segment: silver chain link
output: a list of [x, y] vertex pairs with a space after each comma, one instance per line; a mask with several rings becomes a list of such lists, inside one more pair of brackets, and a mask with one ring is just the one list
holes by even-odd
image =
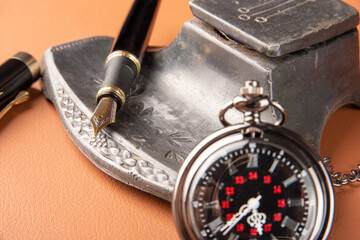
[[353, 169], [352, 168], [351, 173], [342, 174], [341, 172], [335, 172], [332, 165], [331, 164], [331, 158], [329, 157], [327, 157], [323, 159], [323, 161], [331, 177], [333, 185], [338, 187], [343, 186], [349, 183], [353, 183], [359, 181], [360, 183], [360, 164], [357, 165], [357, 169]]

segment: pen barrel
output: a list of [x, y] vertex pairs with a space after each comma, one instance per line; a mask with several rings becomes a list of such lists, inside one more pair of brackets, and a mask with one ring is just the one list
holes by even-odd
[[38, 79], [40, 73], [40, 69], [39, 65], [34, 58], [30, 55], [24, 52], [20, 52], [15, 55], [0, 66], [0, 105], [3, 105], [16, 95], [19, 92], [28, 89], [32, 84], [32, 83]]
[[138, 58], [141, 56], [148, 44], [151, 33], [153, 26], [159, 0], [136, 0], [133, 5], [127, 17], [118, 37], [113, 46], [112, 51], [122, 50], [130, 52]]
[[140, 71], [140, 63], [138, 59], [130, 53], [123, 51], [116, 51], [109, 55], [106, 62], [105, 75], [104, 80], [100, 89], [97, 95], [97, 102], [99, 102], [102, 97], [106, 97], [111, 96], [117, 103], [117, 110], [121, 109], [124, 105], [131, 86], [133, 82], [138, 75]]

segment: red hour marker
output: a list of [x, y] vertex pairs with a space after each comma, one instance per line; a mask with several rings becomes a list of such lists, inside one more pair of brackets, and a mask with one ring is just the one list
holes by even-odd
[[255, 170], [254, 172], [249, 172], [249, 180], [257, 180], [258, 178], [258, 174]]
[[234, 187], [226, 187], [225, 190], [225, 194], [228, 195], [234, 195], [235, 194], [235, 190]]
[[277, 202], [278, 209], [279, 208], [285, 208], [286, 207], [286, 203], [285, 199], [279, 199]]
[[239, 232], [243, 232], [245, 229], [245, 225], [242, 223], [236, 225], [236, 230]]
[[271, 230], [272, 224], [265, 224], [264, 227], [264, 232], [271, 232]]
[[258, 234], [257, 229], [253, 228], [251, 228], [250, 231], [250, 235], [253, 236], [257, 236]]
[[221, 205], [223, 209], [228, 209], [229, 207], [229, 201], [225, 200], [221, 202]]
[[242, 176], [236, 176], [235, 179], [235, 183], [238, 184], [244, 184], [244, 177]]
[[275, 222], [280, 222], [282, 220], [282, 216], [281, 213], [276, 213], [273, 215], [274, 221]]
[[231, 220], [234, 215], [234, 213], [229, 213], [227, 214], [226, 215], [226, 220], [229, 221]]
[[274, 192], [273, 190], [274, 194], [281, 194], [282, 192], [281, 185], [275, 185], [274, 188]]
[[263, 182], [265, 184], [270, 184], [271, 182], [271, 176], [270, 175], [266, 175], [265, 177], [264, 175]]

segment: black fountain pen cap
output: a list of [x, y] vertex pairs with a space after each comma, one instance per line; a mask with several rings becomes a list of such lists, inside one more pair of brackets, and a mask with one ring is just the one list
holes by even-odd
[[33, 82], [37, 80], [39, 78], [40, 74], [40, 66], [39, 64], [33, 56], [28, 53], [24, 52], [18, 52], [18, 53], [14, 55], [11, 59], [16, 59], [22, 62], [26, 65], [32, 76], [32, 80]]
[[29, 99], [29, 93], [26, 91], [31, 85], [34, 82], [39, 78], [40, 74], [40, 67], [37, 61], [29, 54], [25, 52], [19, 52], [12, 57], [0, 66], [0, 119], [14, 106], [23, 103]]

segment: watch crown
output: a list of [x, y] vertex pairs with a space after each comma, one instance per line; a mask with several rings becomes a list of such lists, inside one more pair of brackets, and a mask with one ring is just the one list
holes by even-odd
[[221, 123], [225, 126], [231, 125], [225, 118], [225, 114], [229, 109], [234, 108], [239, 111], [243, 113], [244, 117], [243, 123], [252, 124], [256, 124], [261, 123], [261, 113], [271, 107], [279, 111], [282, 115], [273, 124], [277, 126], [281, 125], [285, 122], [287, 117], [287, 113], [285, 109], [281, 105], [276, 102], [271, 100], [270, 97], [264, 94], [264, 88], [260, 86], [259, 82], [255, 80], [251, 80], [245, 82], [244, 86], [240, 88], [240, 92], [241, 96], [236, 96], [233, 101], [228, 104], [220, 110], [219, 117]]
[[241, 87], [240, 90], [240, 94], [247, 98], [249, 97], [253, 97], [260, 96], [264, 94], [264, 90], [263, 87], [261, 87], [259, 82], [255, 80], [245, 81], [245, 86]]

